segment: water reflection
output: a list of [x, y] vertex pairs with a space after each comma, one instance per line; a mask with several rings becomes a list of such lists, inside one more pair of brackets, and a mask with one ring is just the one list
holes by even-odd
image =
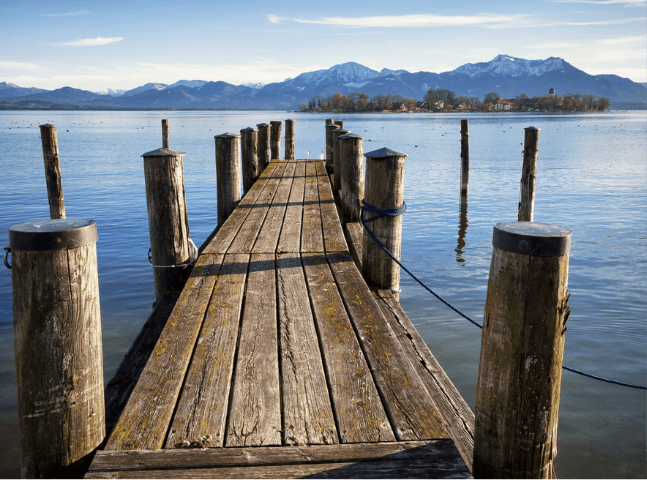
[[456, 252], [456, 261], [459, 263], [463, 263], [466, 261], [462, 254], [465, 252], [466, 241], [465, 240], [468, 224], [467, 216], [468, 204], [468, 194], [460, 195], [459, 227], [458, 230], [458, 236]]

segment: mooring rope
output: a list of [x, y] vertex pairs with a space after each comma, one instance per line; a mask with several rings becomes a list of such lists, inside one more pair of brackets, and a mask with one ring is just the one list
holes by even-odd
[[[368, 227], [366, 224], [374, 220], [383, 216], [395, 217], [403, 214], [406, 210], [406, 205], [405, 203], [400, 207], [392, 209], [382, 210], [374, 206], [368, 204], [362, 199], [361, 210], [361, 216], [360, 218], [362, 225], [374, 242], [408, 274], [419, 284], [449, 308], [476, 326], [482, 329], [482, 325], [475, 321], [446, 301], [418, 278], [397, 259], [380, 241]], [[597, 376], [573, 369], [563, 365], [563, 369], [586, 377], [613, 384], [638, 389], [647, 390], [647, 387], [640, 385], [636, 385], [622, 382]], [[378, 214], [366, 220], [364, 218], [364, 211]]]

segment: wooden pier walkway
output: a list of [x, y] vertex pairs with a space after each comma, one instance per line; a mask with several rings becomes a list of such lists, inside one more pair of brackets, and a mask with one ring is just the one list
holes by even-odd
[[389, 291], [370, 291], [353, 260], [339, 217], [324, 161], [273, 160], [203, 251], [183, 288], [166, 291], [106, 390], [107, 440], [92, 462], [86, 478], [123, 478], [142, 477], [283, 478], [309, 476], [334, 478], [443, 477], [462, 478], [471, 476], [474, 416]]

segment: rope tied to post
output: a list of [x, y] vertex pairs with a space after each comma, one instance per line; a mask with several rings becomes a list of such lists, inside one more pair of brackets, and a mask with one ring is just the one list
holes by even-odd
[[[425, 289], [453, 311], [476, 326], [482, 329], [482, 325], [472, 319], [449, 303], [441, 297], [419, 279], [409, 270], [383, 245], [366, 224], [382, 216], [389, 216], [393, 217], [401, 215], [406, 211], [406, 205], [405, 203], [400, 207], [392, 209], [382, 210], [374, 206], [368, 204], [362, 199], [360, 220], [364, 228], [376, 244], [392, 259], [412, 278]], [[646, 386], [625, 383], [597, 376], [573, 369], [563, 365], [562, 369], [590, 378], [617, 385], [638, 389], [647, 390]], [[364, 218], [364, 211], [365, 211], [379, 214], [366, 220]]]
[[11, 247], [7, 246], [5, 246], [4, 249], [5, 250], [4, 261], [5, 266], [9, 269], [13, 269], [12, 268], [11, 264], [8, 263], [8, 257], [11, 252]]
[[192, 265], [196, 262], [199, 255], [198, 249], [197, 247], [190, 237], [188, 238], [189, 248], [189, 261], [180, 264], [174, 265], [154, 265], [152, 261], [152, 248], [149, 248], [148, 253], [148, 260], [153, 268], [173, 268], [184, 267]]

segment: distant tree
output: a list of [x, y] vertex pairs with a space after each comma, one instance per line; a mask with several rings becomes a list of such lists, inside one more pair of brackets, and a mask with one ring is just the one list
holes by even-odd
[[424, 102], [430, 107], [434, 105], [435, 104], [437, 100], [434, 89], [429, 89], [426, 94], [424, 98]]
[[340, 109], [341, 99], [342, 99], [342, 95], [339, 91], [332, 96], [331, 100], [331, 104], [333, 108], [333, 109], [338, 110]]
[[300, 104], [299, 108], [301, 112], [304, 112], [308, 110], [308, 105], [305, 103], [300, 103]]
[[358, 111], [362, 111], [366, 110], [368, 105], [369, 99], [368, 95], [362, 92], [360, 92], [356, 101], [356, 108]]
[[604, 97], [600, 97], [597, 102], [597, 108], [599, 111], [603, 111], [609, 108], [610, 104], [608, 98]]
[[497, 103], [497, 102], [501, 97], [495, 92], [491, 92], [487, 94], [486, 93], [483, 104], [484, 103]]

